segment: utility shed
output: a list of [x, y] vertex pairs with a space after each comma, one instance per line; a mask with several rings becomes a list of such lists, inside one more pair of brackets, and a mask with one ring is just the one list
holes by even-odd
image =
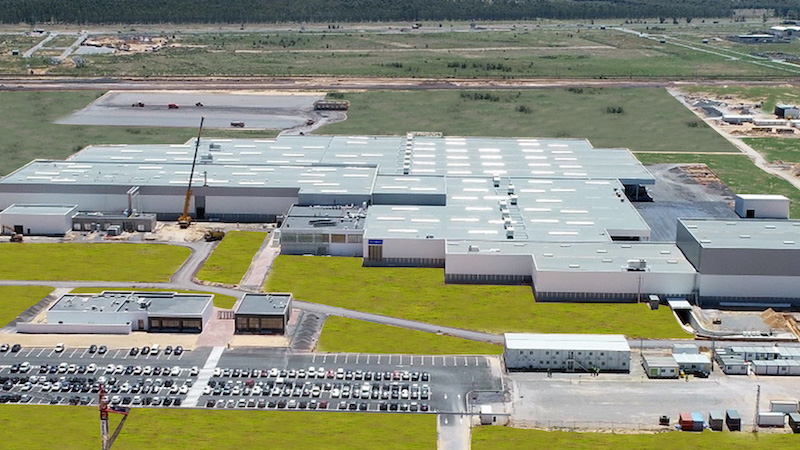
[[782, 195], [741, 194], [735, 195], [735, 211], [738, 216], [742, 218], [784, 219], [789, 219], [790, 200], [786, 197]]
[[678, 378], [679, 372], [679, 367], [674, 358], [670, 356], [663, 356], [643, 355], [643, 366], [646, 373], [649, 378]]
[[291, 314], [291, 306], [293, 298], [291, 293], [252, 294], [248, 293], [241, 300], [235, 309], [236, 334], [284, 334]]
[[12, 204], [0, 213], [0, 225], [13, 229], [15, 233], [27, 235], [53, 235], [62, 236], [72, 229], [72, 217], [77, 214], [77, 205], [28, 203], [26, 204]]
[[624, 335], [508, 333], [504, 336], [505, 345], [504, 358], [508, 370], [555, 371], [581, 371], [630, 372], [630, 348]]
[[722, 431], [724, 422], [725, 416], [722, 411], [709, 411], [709, 418], [708, 423], [710, 428], [715, 431]]

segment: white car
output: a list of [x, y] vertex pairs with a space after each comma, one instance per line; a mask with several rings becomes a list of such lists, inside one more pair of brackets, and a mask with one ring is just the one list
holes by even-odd
[[216, 377], [220, 377], [222, 373], [222, 372], [221, 368], [217, 367], [215, 367], [213, 371], [213, 376]]
[[280, 371], [276, 368], [272, 368], [269, 372], [269, 376], [272, 377], [278, 377], [278, 376], [280, 373]]
[[255, 396], [260, 396], [262, 393], [262, 388], [259, 386], [254, 386], [252, 389], [251, 394]]
[[92, 363], [87, 366], [87, 373], [95, 373], [97, 369], [97, 365], [94, 363]]
[[209, 386], [205, 386], [203, 390], [203, 395], [210, 395], [212, 391], [211, 387]]
[[173, 366], [170, 372], [170, 376], [179, 376], [181, 370], [179, 366]]
[[55, 351], [59, 353], [64, 351], [65, 349], [65, 344], [63, 343], [57, 343], [55, 347]]
[[112, 397], [111, 398], [110, 402], [112, 405], [116, 405], [120, 403], [121, 401], [121, 397], [117, 395], [116, 395]]
[[108, 364], [105, 369], [106, 374], [114, 373], [115, 369], [115, 365], [113, 364]]
[[[199, 368], [196, 366], [192, 366], [194, 367], [191, 367], [189, 375], [191, 376], [195, 376], [199, 374]], [[174, 367], [173, 370], [174, 372]], [[180, 372], [180, 369], [179, 370]]]
[[182, 385], [179, 389], [179, 394], [184, 395], [182, 394], [187, 394], [189, 389], [189, 386], [185, 385]]
[[153, 374], [153, 370], [152, 366], [144, 366], [142, 370], [142, 374], [146, 376], [149, 375]]
[[117, 374], [121, 374], [125, 371], [125, 367], [121, 365], [116, 365], [114, 373]]

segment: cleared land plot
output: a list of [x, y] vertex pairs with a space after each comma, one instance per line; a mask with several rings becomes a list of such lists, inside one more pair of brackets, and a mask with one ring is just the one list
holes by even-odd
[[658, 450], [666, 448], [686, 448], [716, 450], [721, 448], [748, 450], [786, 448], [791, 448], [796, 445], [796, 437], [789, 434], [722, 433], [707, 431], [700, 433], [679, 432], [675, 431], [655, 434], [618, 434], [600, 433], [550, 432], [537, 430], [490, 426], [472, 428], [472, 445], [474, 450], [489, 449], [495, 450], [529, 448], [564, 448], [593, 450], [599, 448], [646, 449]]
[[[596, 147], [625, 147], [635, 151], [693, 152], [699, 147], [708, 152], [729, 152], [737, 150], [663, 89], [631, 89], [576, 88], [524, 91], [450, 91], [345, 93], [342, 97], [351, 102], [347, 120], [321, 128], [317, 132], [321, 134], [367, 135], [388, 134], [403, 135], [409, 131], [439, 131], [452, 136], [508, 136], [533, 137], [586, 138]], [[620, 108], [623, 113], [610, 113], [608, 108]]]
[[345, 318], [333, 316], [327, 318], [317, 346], [317, 351], [332, 352], [387, 354], [498, 354], [503, 352], [502, 346], [475, 342], [449, 336], [443, 336], [419, 331], [411, 330]]
[[789, 84], [780, 86], [685, 86], [680, 89], [684, 91], [695, 94], [705, 94], [712, 98], [732, 102], [744, 100], [744, 101], [763, 102], [762, 111], [770, 115], [774, 110], [774, 106], [778, 103], [787, 103], [791, 104], [800, 103], [800, 90], [795, 86]]
[[744, 140], [747, 144], [760, 153], [766, 160], [771, 162], [780, 161], [794, 163], [800, 163], [800, 139], [788, 138], [750, 138]]
[[197, 274], [197, 279], [213, 282], [229, 284], [238, 284], [249, 268], [252, 259], [261, 246], [268, 233], [256, 232], [232, 231], [228, 232]]
[[[61, 125], [52, 123], [57, 119], [84, 107], [102, 95], [105, 91], [2, 91], [0, 95], [0, 114], [4, 118], [0, 123], [0, 146], [3, 150], [3, 157], [0, 161], [0, 176], [5, 175], [36, 158], [62, 159], [88, 145], [101, 144], [139, 144], [168, 143], [181, 144], [197, 135], [197, 124], [193, 124], [194, 128], [152, 128]], [[275, 137], [275, 132], [259, 132], [214, 130], [213, 137]]]
[[53, 287], [43, 286], [0, 286], [0, 327], [4, 326], [16, 318], [21, 313], [41, 300], [53, 291]]
[[535, 303], [530, 286], [457, 285], [444, 283], [443, 269], [411, 268], [363, 268], [359, 258], [314, 257], [280, 255], [276, 260], [265, 285], [267, 291], [293, 292], [296, 299], [435, 324], [496, 333], [516, 331], [575, 333], [621, 333], [631, 337], [662, 338], [690, 338], [681, 329], [669, 310], [665, 308], [653, 311], [641, 304], [551, 303]]
[[734, 193], [745, 194], [779, 194], [785, 196], [791, 200], [790, 216], [795, 218], [800, 217], [800, 191], [786, 181], [782, 179], [764, 172], [753, 164], [751, 160], [745, 155], [706, 155], [688, 154], [684, 155], [674, 154], [636, 154], [637, 158], [645, 165], [661, 163], [705, 163]]
[[[155, 448], [160, 449], [195, 448], [238, 449], [246, 447], [257, 448], [296, 448], [300, 449], [325, 447], [370, 449], [375, 448], [435, 448], [436, 434], [435, 415], [405, 415], [306, 412], [218, 411], [138, 408], [132, 411], [113, 447], [121, 449]], [[33, 442], [37, 448], [81, 449], [99, 446], [100, 441], [96, 408], [69, 406], [17, 406], [3, 405], [0, 409], [0, 422], [3, 426], [4, 449], [30, 449]], [[114, 429], [119, 420], [117, 415], [111, 413], [110, 428]], [[36, 416], [36, 426], [31, 426], [30, 418]]]
[[[99, 293], [105, 291], [129, 291], [166, 292], [172, 292], [194, 294], [209, 294], [209, 292], [190, 290], [173, 290], [165, 289], [143, 288], [136, 288], [126, 287], [85, 287], [73, 289], [71, 293]], [[231, 309], [237, 300], [235, 297], [224, 295], [214, 293], [213, 305], [216, 307], [226, 309]]]
[[154, 244], [36, 244], [26, 243], [21, 245], [15, 244], [0, 245], [0, 279], [22, 280], [105, 281], [137, 281], [166, 282], [190, 254], [190, 250], [184, 247]]
[[81, 68], [64, 65], [51, 68], [50, 73], [87, 76], [222, 75], [302, 75], [420, 77], [551, 77], [567, 78], [586, 77], [753, 77], [786, 76], [791, 74], [781, 70], [770, 69], [725, 57], [670, 45], [659, 45], [657, 41], [635, 37], [611, 30], [566, 29], [560, 30], [441, 32], [433, 33], [420, 32], [401, 34], [396, 32], [321, 33], [284, 32], [263, 35], [210, 33], [179, 36], [174, 47], [167, 47], [156, 53], [101, 55], [86, 55], [87, 65]]
[[[137, 92], [121, 91], [111, 91], [84, 108], [56, 122], [60, 124], [81, 125], [112, 125], [160, 127], [198, 127], [201, 117], [205, 117], [204, 127], [230, 129], [232, 122], [244, 122], [246, 128], [275, 129], [291, 128], [305, 123], [307, 119], [306, 114], [313, 110], [313, 103], [323, 98], [323, 94], [286, 94], [184, 92], [178, 91], [141, 91]], [[176, 104], [179, 109], [168, 109], [169, 104]], [[140, 102], [144, 103], [144, 107], [133, 107]], [[195, 106], [199, 101], [203, 106]]]

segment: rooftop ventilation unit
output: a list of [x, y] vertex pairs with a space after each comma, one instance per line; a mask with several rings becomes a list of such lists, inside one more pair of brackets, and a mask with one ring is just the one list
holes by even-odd
[[209, 151], [220, 150], [221, 150], [221, 145], [217, 143], [210, 143], [209, 146]]
[[137, 302], [139, 309], [143, 310], [148, 309], [151, 303], [151, 300], [145, 299], [141, 298], [143, 299], [138, 299]]
[[647, 264], [645, 259], [632, 259], [627, 261], [627, 265], [626, 270], [629, 271], [647, 271]]
[[518, 195], [514, 194], [511, 195], [509, 200], [511, 205], [517, 205], [518, 203]]
[[498, 201], [501, 210], [504, 208], [506, 208], [508, 204], [507, 200], [503, 199]]
[[513, 239], [514, 237], [514, 227], [512, 226], [510, 226], [506, 228], [506, 238], [509, 239]]
[[513, 183], [509, 183], [507, 188], [509, 196], [515, 193], [515, 187]]
[[480, 252], [480, 248], [478, 246], [474, 245], [469, 245], [468, 250], [470, 252]]
[[493, 183], [495, 188], [498, 188], [500, 183], [500, 178], [498, 175], [494, 175], [493, 178]]

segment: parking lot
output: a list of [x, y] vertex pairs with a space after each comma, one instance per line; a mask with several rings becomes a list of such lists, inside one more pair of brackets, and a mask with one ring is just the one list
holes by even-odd
[[471, 390], [500, 389], [500, 379], [492, 375], [490, 361], [482, 356], [377, 355], [347, 354], [292, 354], [284, 350], [266, 349], [222, 350], [218, 360], [214, 358], [212, 348], [206, 347], [176, 355], [174, 349], [168, 354], [161, 348], [158, 353], [115, 349], [100, 353], [99, 349], [77, 348], [62, 350], [39, 347], [0, 352], [0, 403], [97, 405], [99, 385], [103, 385], [111, 405], [142, 407], [177, 407], [318, 410], [414, 413], [459, 412], [464, 410], [464, 397]]
[[205, 127], [231, 129], [231, 122], [242, 122], [244, 128], [271, 129], [286, 129], [305, 124], [311, 116], [314, 101], [322, 99], [324, 94], [313, 94], [250, 93], [246, 95], [222, 92], [166, 91], [110, 91], [91, 104], [67, 117], [61, 119], [56, 123], [78, 125], [150, 126], [169, 127], [197, 127], [201, 117], [205, 117]]

